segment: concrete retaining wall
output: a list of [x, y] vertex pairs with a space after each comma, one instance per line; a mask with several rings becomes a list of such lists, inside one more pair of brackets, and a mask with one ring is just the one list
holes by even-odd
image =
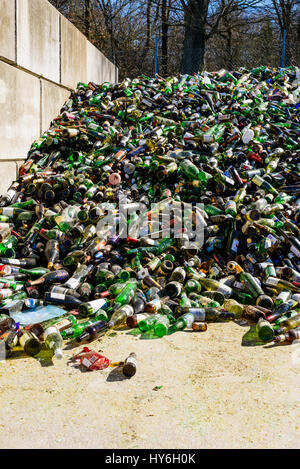
[[46, 0], [0, 0], [0, 175], [0, 194], [6, 191], [9, 185], [16, 177], [16, 169], [26, 156], [32, 141], [48, 128], [52, 119], [56, 116], [70, 93], [79, 81], [85, 82], [92, 81], [99, 83], [106, 81], [116, 82], [118, 78], [118, 71], [116, 67]]

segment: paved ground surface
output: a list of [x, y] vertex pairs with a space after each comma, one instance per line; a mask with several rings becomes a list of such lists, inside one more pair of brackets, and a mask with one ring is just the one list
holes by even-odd
[[[0, 363], [1, 384], [0, 421], [0, 448], [230, 448], [300, 448], [300, 343], [289, 346], [241, 346], [242, 338], [249, 328], [230, 323], [226, 324], [210, 324], [207, 333], [180, 332], [160, 339], [142, 339], [123, 330], [92, 344], [96, 350], [102, 349], [106, 356], [115, 362], [123, 359], [134, 350], [138, 357], [138, 372], [131, 380], [123, 379], [119, 373], [111, 368], [96, 372], [84, 372], [66, 365], [66, 361], [77, 349], [66, 351], [66, 360], [49, 362], [21, 356], [15, 359]], [[157, 386], [163, 386], [158, 390], [153, 390]]]

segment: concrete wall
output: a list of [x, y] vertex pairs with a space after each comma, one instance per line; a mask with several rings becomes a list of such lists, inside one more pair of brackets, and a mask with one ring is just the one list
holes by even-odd
[[33, 140], [49, 127], [51, 121], [59, 112], [63, 104], [79, 81], [85, 82], [92, 81], [99, 83], [106, 81], [115, 82], [118, 78], [118, 72], [115, 66], [46, 0], [0, 0], [0, 175], [0, 194], [6, 191], [9, 185], [16, 177], [16, 169], [25, 158]]

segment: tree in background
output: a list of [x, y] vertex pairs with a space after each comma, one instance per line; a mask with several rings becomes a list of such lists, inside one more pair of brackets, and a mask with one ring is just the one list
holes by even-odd
[[284, 28], [287, 33], [286, 65], [298, 63], [300, 50], [300, 0], [123, 0], [48, 0], [64, 15], [97, 47], [119, 68], [119, 78], [134, 77], [143, 73], [149, 75], [154, 75], [154, 55], [156, 38], [159, 43], [159, 74], [165, 76], [180, 73], [193, 73], [203, 69], [212, 70], [223, 68], [230, 70], [238, 66], [253, 67], [262, 64], [279, 67], [281, 60], [282, 38]]
[[270, 4], [265, 7], [266, 13], [267, 16], [273, 18], [277, 22], [280, 29], [281, 37], [282, 39], [285, 31], [286, 31], [286, 44], [285, 65], [291, 65], [294, 60], [296, 50], [292, 50], [294, 49], [295, 42], [293, 41], [293, 37], [297, 38], [296, 31], [297, 25], [297, 21], [299, 22], [300, 13], [299, 12], [299, 8], [300, 4], [299, 0], [271, 0]]

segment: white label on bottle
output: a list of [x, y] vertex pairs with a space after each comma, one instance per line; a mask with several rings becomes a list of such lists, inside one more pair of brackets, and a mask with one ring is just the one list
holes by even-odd
[[217, 290], [218, 292], [223, 293], [225, 297], [229, 297], [232, 293], [232, 289], [226, 285], [224, 284], [220, 284]]
[[10, 260], [9, 258], [8, 263], [8, 264], [15, 265], [21, 265], [21, 264], [20, 260], [16, 259]]
[[266, 284], [269, 285], [277, 285], [279, 281], [280, 280], [274, 277], [268, 277], [266, 281]]
[[290, 250], [291, 250], [292, 253], [299, 258], [300, 258], [300, 253], [299, 249], [298, 251], [296, 247], [292, 245]]
[[86, 358], [85, 357], [82, 361], [82, 364], [88, 368], [93, 364]]
[[194, 321], [194, 315], [192, 313], [188, 313], [184, 315], [187, 325], [186, 327], [188, 328], [192, 328], [192, 325]]
[[6, 216], [13, 216], [14, 212], [14, 208], [12, 207], [3, 207], [2, 210], [2, 214]]
[[52, 295], [54, 293], [65, 293], [66, 288], [59, 286], [53, 286], [52, 290], [51, 291]]
[[75, 289], [77, 288], [79, 284], [78, 279], [72, 278], [71, 278], [66, 282], [65, 286], [71, 289]]
[[201, 309], [199, 309], [192, 313], [194, 317], [195, 321], [197, 321], [201, 322], [205, 321], [205, 311], [202, 307]]
[[282, 302], [284, 302], [288, 301], [288, 300], [290, 293], [289, 291], [283, 291], [277, 296], [277, 300], [282, 300]]
[[46, 339], [48, 335], [53, 334], [58, 334], [58, 331], [56, 327], [55, 326], [51, 326], [47, 328], [44, 334], [44, 339]]
[[106, 300], [102, 299], [97, 299], [99, 300], [95, 300], [90, 303], [91, 307], [92, 305], [93, 311], [97, 311], [97, 310], [102, 308], [105, 304], [106, 306]]
[[134, 356], [130, 356], [126, 359], [125, 364], [134, 364], [132, 365], [137, 366], [137, 361], [135, 357]]
[[277, 238], [271, 234], [268, 234], [267, 237], [267, 239], [271, 240], [272, 244], [276, 243], [277, 242]]
[[145, 313], [146, 314], [140, 313], [138, 314], [137, 315], [137, 321], [138, 323], [143, 320], [147, 319], [149, 316], [149, 314]]
[[65, 300], [65, 296], [67, 295], [64, 294], [52, 292], [51, 294], [51, 298], [54, 299]]
[[13, 199], [12, 198], [15, 194], [15, 190], [12, 189], [8, 191], [6, 195], [9, 199]]
[[214, 141], [214, 137], [211, 135], [205, 135], [204, 133], [203, 138], [203, 142], [206, 143], [212, 143]]
[[96, 124], [92, 122], [88, 124], [88, 128], [89, 128], [93, 130], [97, 130], [98, 127], [97, 124]]

